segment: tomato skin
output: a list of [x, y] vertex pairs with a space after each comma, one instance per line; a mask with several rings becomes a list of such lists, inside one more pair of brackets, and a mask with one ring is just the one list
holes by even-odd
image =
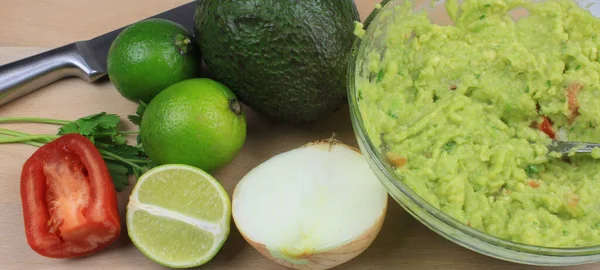
[[[99, 152], [87, 138], [78, 134], [66, 134], [38, 149], [24, 164], [22, 169], [20, 186], [25, 232], [29, 246], [40, 255], [53, 258], [68, 258], [84, 256], [98, 251], [112, 244], [119, 237], [121, 230], [121, 226], [116, 193], [110, 174]], [[52, 231], [48, 228], [57, 217], [51, 216], [47, 200], [49, 185], [65, 185], [54, 183], [46, 183], [53, 179], [45, 176], [44, 169], [48, 163], [59, 164], [68, 162], [68, 157], [78, 157], [77, 164], [83, 164], [85, 179], [82, 185], [89, 185], [89, 193], [85, 202], [85, 209], [81, 211], [84, 223], [78, 223], [76, 228], [69, 232]], [[61, 237], [61, 233], [77, 236], [77, 240], [66, 240]], [[66, 161], [56, 158], [63, 157]]]
[[540, 124], [539, 129], [540, 130], [548, 135], [550, 138], [555, 139], [555, 133], [553, 129], [552, 125], [549, 120], [548, 117], [544, 117], [543, 122]]

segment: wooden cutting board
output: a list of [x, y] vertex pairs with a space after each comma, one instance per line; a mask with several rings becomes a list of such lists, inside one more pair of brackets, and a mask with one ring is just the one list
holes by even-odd
[[[186, 0], [158, 0], [154, 1], [134, 0], [75, 1], [65, 0], [44, 1], [32, 0], [2, 0], [0, 4], [0, 65], [64, 44], [93, 37], [184, 3]], [[123, 236], [121, 241], [111, 249], [85, 258], [68, 260], [58, 260], [41, 257], [30, 249], [25, 240], [19, 193], [19, 178], [22, 164], [36, 149], [30, 146], [16, 145], [0, 145], [0, 269], [163, 269], [143, 255]], [[388, 214], [381, 232], [370, 248], [358, 257], [337, 269], [543, 269], [506, 262], [481, 255], [461, 247], [432, 232], [409, 215], [391, 198]], [[310, 126], [296, 126], [273, 123], [245, 108], [248, 115], [248, 134], [244, 148], [234, 161], [214, 175], [230, 193], [240, 178], [252, 168], [275, 154], [297, 147], [307, 142], [330, 137], [333, 132], [343, 141], [356, 146], [347, 106], [332, 115]], [[0, 108], [0, 117], [19, 116], [38, 116], [70, 120], [102, 111], [119, 114], [125, 119], [127, 115], [135, 112], [136, 106], [120, 96], [111, 84], [105, 80], [96, 84], [89, 84], [77, 79], [66, 79], [39, 90], [35, 93]], [[247, 244], [233, 226], [231, 234], [221, 251], [204, 269], [285, 269], [264, 258]], [[56, 133], [56, 126], [35, 124], [2, 124], [1, 128], [12, 128], [31, 133]], [[369, 14], [377, 0], [356, 0], [363, 19]], [[600, 264], [561, 268], [562, 269], [599, 269]], [[121, 210], [126, 205], [129, 190], [120, 193]], [[135, 129], [135, 127], [125, 124], [124, 129]]]

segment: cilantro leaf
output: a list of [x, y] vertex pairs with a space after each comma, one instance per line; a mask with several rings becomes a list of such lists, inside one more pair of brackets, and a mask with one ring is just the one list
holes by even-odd
[[[119, 145], [102, 145], [103, 149], [104, 150], [118, 156], [122, 159], [119, 163], [126, 167], [127, 173], [135, 176], [136, 178], [139, 177], [154, 166], [151, 161], [146, 155], [141, 146], [133, 146], [125, 144]], [[133, 163], [137, 166], [132, 166], [122, 161]], [[117, 162], [112, 160], [109, 162]]]
[[133, 175], [137, 178], [138, 178], [143, 174], [152, 168], [153, 166], [150, 162], [148, 166], [139, 167], [141, 168], [137, 169], [139, 168], [133, 168]]
[[72, 133], [78, 133], [78, 128], [75, 122], [71, 122], [59, 128], [59, 130], [58, 135], [62, 135]]
[[122, 144], [118, 145], [108, 145], [103, 147], [103, 149], [119, 156], [125, 159], [147, 159], [147, 158], [142, 148], [137, 146], [133, 146], [125, 144]]
[[383, 69], [381, 69], [378, 73], [376, 78], [376, 82], [378, 83], [381, 82], [385, 74]]
[[[71, 121], [43, 118], [23, 118], [26, 122], [59, 124], [63, 125], [58, 130], [57, 135], [63, 135], [72, 133], [76, 133], [84, 136], [91, 141], [100, 153], [109, 171], [117, 191], [122, 191], [129, 182], [129, 176], [133, 175], [138, 177], [145, 172], [154, 166], [150, 160], [146, 155], [139, 141], [140, 137], [138, 132], [138, 144], [135, 146], [128, 145], [125, 134], [133, 134], [136, 132], [124, 132], [117, 130], [121, 120], [119, 115], [101, 112], [99, 113], [90, 115]], [[40, 147], [44, 142], [48, 142], [56, 138], [56, 135], [47, 135], [43, 136], [37, 135], [36, 139], [28, 142], [35, 146]], [[140, 120], [147, 105], [142, 101], [136, 112], [137, 116], [132, 118]], [[21, 136], [30, 136], [27, 133], [15, 132]]]
[[387, 115], [395, 119], [398, 119], [398, 116], [394, 113], [391, 111], [391, 109], [387, 111]]
[[129, 171], [127, 167], [123, 165], [115, 163], [116, 162], [110, 161], [105, 161], [105, 163], [111, 175], [112, 180], [116, 190], [118, 191], [122, 191], [129, 183]]
[[128, 119], [135, 125], [139, 126], [141, 123], [141, 117], [136, 115], [128, 115]]
[[136, 115], [129, 115], [128, 118], [132, 123], [138, 126], [142, 125], [141, 124], [141, 119], [146, 108], [147, 108], [147, 104], [145, 102], [141, 101], [136, 111]]
[[450, 141], [448, 142], [443, 146], [443, 150], [449, 153], [453, 151], [452, 150], [456, 147], [457, 143], [454, 141]]
[[530, 165], [526, 166], [525, 170], [529, 178], [539, 173], [539, 170], [537, 166], [535, 165]]
[[97, 124], [97, 126], [107, 129], [113, 129], [117, 128], [117, 127], [120, 122], [120, 118], [118, 115], [112, 114], [103, 114], [89, 120], [94, 120]]
[[111, 137], [113, 142], [118, 145], [121, 145], [126, 144], [126, 140], [124, 136], [120, 134], [117, 134]]
[[[119, 115], [102, 112], [80, 118], [63, 126], [59, 130], [58, 135], [63, 135], [69, 133], [77, 133], [87, 137], [101, 152], [114, 183], [118, 192], [129, 184], [129, 175], [134, 175], [138, 177], [144, 172], [153, 167], [140, 145], [134, 146], [128, 145], [125, 137], [118, 129], [120, 119]], [[137, 116], [130, 116], [139, 119], [145, 110], [146, 104], [142, 102], [136, 112]]]
[[70, 133], [78, 133], [87, 137], [91, 137], [99, 132], [99, 134], [106, 133], [106, 131], [114, 132], [116, 135], [116, 130], [120, 120], [119, 116], [114, 114], [107, 114], [104, 112], [95, 114], [80, 118], [76, 120], [65, 125], [59, 129], [58, 135], [62, 135]]
[[106, 142], [118, 144], [124, 144], [126, 141], [125, 137], [115, 128], [117, 127], [111, 128], [107, 128], [99, 127], [94, 134], [91, 135], [96, 139], [96, 140]]

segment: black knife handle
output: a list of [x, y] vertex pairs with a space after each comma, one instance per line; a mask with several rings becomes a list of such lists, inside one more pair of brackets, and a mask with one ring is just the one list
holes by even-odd
[[89, 66], [79, 53], [77, 43], [72, 43], [67, 45], [43, 52], [39, 54], [0, 66], [0, 106], [4, 105], [49, 84], [65, 77], [76, 76], [90, 82], [102, 77]]

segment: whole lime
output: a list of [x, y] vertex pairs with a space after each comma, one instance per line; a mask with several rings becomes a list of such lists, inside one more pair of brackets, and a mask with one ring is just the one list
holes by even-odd
[[213, 171], [231, 162], [244, 144], [246, 136], [246, 121], [241, 104], [230, 89], [217, 81], [205, 78], [196, 78], [182, 81], [174, 84], [161, 91], [147, 106], [143, 114], [140, 126], [141, 143], [148, 157], [157, 165], [168, 164], [184, 164], [191, 165], [206, 171]]
[[133, 101], [143, 101], [147, 103], [157, 94], [172, 84], [187, 79], [196, 77], [197, 71], [197, 54], [190, 39], [190, 33], [182, 25], [163, 19], [148, 19], [133, 24], [125, 28], [115, 39], [109, 49], [107, 61], [108, 76], [115, 87], [123, 97]]

